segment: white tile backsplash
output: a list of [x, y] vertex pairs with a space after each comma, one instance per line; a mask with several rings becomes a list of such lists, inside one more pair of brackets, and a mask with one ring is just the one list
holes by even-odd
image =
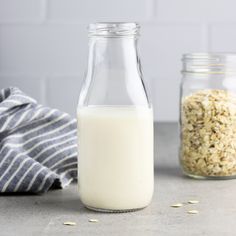
[[85, 26], [81, 27], [74, 25], [42, 25], [38, 26], [28, 25], [14, 26], [16, 25], [4, 26], [0, 26], [0, 72], [4, 74], [28, 74], [37, 76], [58, 75], [70, 75], [79, 74], [85, 65], [85, 57], [87, 53], [87, 39]]
[[83, 75], [79, 75], [81, 76], [70, 77], [72, 76], [52, 77], [48, 78], [47, 83], [48, 83], [47, 90], [47, 97], [48, 105], [54, 108], [56, 108], [64, 111], [70, 114], [74, 117], [76, 116], [76, 111], [79, 95], [81, 88], [83, 78], [84, 79]]
[[38, 22], [42, 20], [43, 12], [43, 0], [0, 0], [0, 22], [3, 23], [9, 23], [13, 22], [17, 23], [28, 22]]
[[150, 15], [149, 13], [150, 9], [149, 5], [152, 0], [138, 0], [140, 1], [132, 0], [101, 0], [97, 1], [91, 0], [82, 1], [74, 0], [48, 0], [49, 6], [49, 18], [50, 20], [82, 22], [107, 21], [143, 21], [148, 20]]
[[[152, 99], [154, 110], [154, 115], [156, 120], [165, 121], [173, 121], [173, 120], [177, 121], [179, 117], [178, 118], [179, 106], [179, 88], [180, 76], [174, 80], [170, 77], [163, 75], [164, 76], [152, 77], [152, 84], [153, 82], [152, 91]], [[158, 93], [157, 91], [156, 87], [157, 89], [158, 87]]]
[[228, 52], [232, 52], [236, 53], [236, 25], [232, 24], [233, 25], [229, 24], [226, 25], [224, 24], [220, 25], [215, 25], [211, 27], [210, 28], [209, 40], [210, 42], [210, 50], [213, 51]]
[[32, 77], [23, 76], [25, 77], [17, 76], [7, 76], [1, 75], [0, 78], [0, 89], [8, 87], [17, 87], [20, 89], [24, 92], [31, 96], [35, 99], [40, 103], [45, 103], [43, 95], [44, 85], [42, 78]]
[[85, 1], [73, 0], [0, 0], [0, 88], [8, 86], [17, 86], [45, 104], [62, 109], [74, 115], [75, 113], [78, 95], [87, 61], [87, 36], [86, 27], [89, 22], [106, 21], [134, 21], [141, 22], [142, 27], [140, 45], [140, 51], [145, 79], [150, 85], [155, 112], [155, 119], [161, 121], [174, 121], [178, 119], [178, 103], [181, 62], [181, 55], [186, 52], [213, 51], [236, 51], [236, 16], [235, 12], [236, 0], [200, 0], [196, 1], [182, 0], [105, 0], [95, 1], [89, 0]]
[[203, 45], [203, 36], [202, 38], [203, 31], [201, 27], [202, 26], [168, 25], [156, 24], [158, 25], [143, 25], [141, 33], [140, 44], [140, 53], [142, 57], [142, 60], [145, 74], [149, 77], [151, 76], [155, 76], [163, 82], [165, 82], [159, 77], [172, 77], [171, 81], [175, 80], [180, 77], [181, 63], [181, 58], [183, 53], [189, 52], [193, 52], [202, 51]]
[[191, 0], [157, 0], [158, 4], [155, 6], [157, 7], [156, 12], [156, 16], [159, 21], [172, 22], [180, 22], [184, 23], [196, 22], [200, 22], [204, 23], [209, 22], [219, 22], [223, 21], [234, 22], [236, 21], [235, 8], [236, 4], [235, 0], [195, 0], [197, 1]]

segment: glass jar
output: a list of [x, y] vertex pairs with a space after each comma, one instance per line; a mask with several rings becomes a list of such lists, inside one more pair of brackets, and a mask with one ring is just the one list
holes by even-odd
[[137, 41], [139, 34], [139, 25], [135, 23], [97, 23], [89, 25], [89, 46], [88, 67], [83, 86], [80, 94], [77, 113], [78, 121], [79, 158], [78, 163], [79, 174], [78, 178], [80, 197], [84, 205], [88, 208], [99, 211], [116, 212], [129, 211], [144, 208], [150, 203], [153, 192], [154, 173], [153, 172], [153, 114], [152, 107], [145, 88], [142, 76], [140, 60], [137, 50]]
[[180, 117], [180, 130], [181, 136], [180, 157], [180, 161], [184, 174], [196, 178], [225, 179], [236, 177], [236, 82], [236, 54], [187, 54], [183, 56], [183, 76], [181, 88]]

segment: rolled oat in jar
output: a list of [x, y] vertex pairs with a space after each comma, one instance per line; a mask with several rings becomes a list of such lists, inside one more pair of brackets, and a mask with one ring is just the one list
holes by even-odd
[[[184, 79], [182, 85], [180, 124], [181, 143], [180, 150], [180, 162], [184, 173], [192, 177], [199, 178], [231, 178], [236, 176], [236, 91], [224, 88], [227, 80], [226, 69], [224, 65], [226, 58], [221, 55], [212, 55], [206, 54], [205, 57], [201, 54], [201, 58], [196, 62], [190, 60], [190, 55], [184, 55], [189, 58], [187, 64], [191, 61], [191, 65], [185, 66]], [[228, 82], [233, 78], [236, 84], [236, 78], [230, 76]], [[190, 69], [196, 73], [185, 73]], [[191, 57], [199, 57], [199, 55], [191, 54]], [[201, 62], [202, 67], [197, 66]], [[218, 85], [214, 89], [214, 83]], [[207, 65], [204, 66], [204, 59]], [[236, 60], [236, 56], [232, 55]], [[210, 64], [208, 60], [212, 60]]]

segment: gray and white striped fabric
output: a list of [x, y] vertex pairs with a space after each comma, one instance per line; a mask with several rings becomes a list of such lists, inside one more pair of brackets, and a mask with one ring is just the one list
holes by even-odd
[[51, 109], [38, 104], [34, 99], [26, 95], [17, 88], [8, 88], [0, 91], [0, 192], [23, 192], [42, 193], [47, 191], [51, 188], [63, 188], [69, 184], [77, 175], [77, 148], [76, 125], [76, 120], [72, 118], [67, 114], [55, 109]]

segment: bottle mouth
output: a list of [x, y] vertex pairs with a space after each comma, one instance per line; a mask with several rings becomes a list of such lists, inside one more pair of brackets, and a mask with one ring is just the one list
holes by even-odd
[[236, 53], [191, 53], [187, 54], [184, 54], [182, 58], [183, 66], [182, 74], [183, 73], [190, 73], [211, 74], [236, 74]]
[[88, 29], [88, 33], [89, 37], [95, 36], [108, 37], [124, 37], [128, 36], [135, 37], [139, 36], [140, 29], [140, 25], [138, 23], [134, 22], [99, 22], [95, 23], [89, 24]]

